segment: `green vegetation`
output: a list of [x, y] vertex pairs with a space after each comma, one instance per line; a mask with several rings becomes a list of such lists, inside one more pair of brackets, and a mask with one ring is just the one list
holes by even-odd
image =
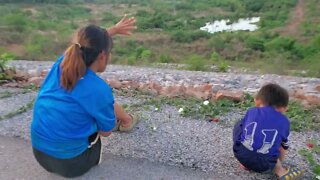
[[[176, 107], [177, 111], [181, 108], [184, 110], [180, 114], [185, 117], [190, 117], [203, 120], [209, 120], [220, 117], [229, 112], [236, 111], [243, 113], [247, 111], [250, 108], [255, 106], [253, 97], [246, 93], [244, 100], [240, 102], [235, 102], [230, 100], [222, 99], [224, 100], [206, 102], [197, 99], [191, 98], [176, 98], [156, 97], [147, 95], [140, 92], [132, 91], [116, 91], [117, 95], [132, 96], [136, 96], [138, 92], [138, 94], [143, 97], [144, 101], [136, 104], [130, 105], [125, 105], [126, 109], [135, 112], [142, 108], [145, 110], [152, 110], [156, 109], [161, 110], [163, 106], [168, 105]], [[286, 114], [290, 120], [291, 124], [291, 131], [297, 131], [320, 130], [320, 122], [318, 121], [316, 107], [312, 109], [307, 109], [302, 106], [299, 102], [294, 101], [290, 101], [288, 111]], [[225, 122], [218, 120], [223, 125], [231, 126], [240, 119], [234, 119], [229, 122]]]
[[319, 178], [316, 178], [320, 176], [320, 164], [315, 160], [314, 156], [319, 156], [320, 154], [320, 146], [318, 145], [316, 140], [312, 140], [308, 143], [310, 144], [307, 144], [308, 148], [305, 148], [299, 151], [299, 152], [302, 156], [306, 157], [306, 158], [309, 163], [314, 174], [314, 178], [317, 179]]
[[[189, 64], [189, 69], [196, 70], [210, 70], [209, 66], [214, 65], [221, 71], [227, 71], [228, 66], [243, 67], [268, 73], [273, 73], [320, 77], [320, 28], [319, 24], [320, 10], [317, 0], [305, 1], [305, 6], [303, 6], [304, 16], [295, 29], [290, 29], [290, 25], [296, 21], [291, 17], [298, 0], [274, 0], [270, 1], [256, 0], [200, 0], [196, 1], [180, 0], [171, 1], [147, 0], [41, 0], [16, 1], [8, 0], [0, 5], [0, 53], [9, 52], [15, 54], [17, 59], [48, 60], [55, 60], [67, 47], [76, 29], [86, 24], [93, 23], [107, 27], [117, 22], [125, 12], [137, 17], [138, 30], [132, 38], [115, 37], [115, 47], [113, 53], [113, 63], [135, 65], [142, 65], [156, 62], [167, 63], [178, 63]], [[226, 32], [211, 34], [198, 29], [207, 23], [215, 20], [228, 19], [232, 22], [236, 21], [240, 18], [252, 17], [260, 16], [259, 30], [254, 32], [243, 31], [230, 33]], [[218, 60], [212, 61], [212, 52], [216, 53]], [[197, 58], [200, 62], [194, 62]]]
[[5, 53], [1, 55], [0, 58], [0, 80], [12, 79], [10, 78], [13, 78], [9, 76], [6, 72], [7, 68], [8, 69], [7, 65], [8, 61], [12, 60], [15, 57], [11, 54], [9, 53]]
[[15, 111], [9, 113], [2, 116], [0, 116], [0, 121], [2, 120], [11, 118], [15, 116], [23, 113], [33, 108], [34, 103], [34, 99], [33, 101], [21, 107]]
[[26, 89], [20, 92], [15, 92], [5, 91], [0, 93], [0, 99], [8, 98], [14, 96], [21, 94], [25, 94], [30, 92], [32, 92], [30, 91], [34, 89]]

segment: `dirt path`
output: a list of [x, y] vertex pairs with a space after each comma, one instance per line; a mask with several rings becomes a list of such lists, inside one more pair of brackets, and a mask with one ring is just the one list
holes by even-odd
[[289, 22], [285, 27], [280, 29], [279, 31], [281, 34], [293, 36], [298, 34], [299, 32], [299, 27], [301, 23], [302, 23], [304, 19], [305, 9], [305, 0], [299, 0], [296, 6], [292, 12], [290, 13]]

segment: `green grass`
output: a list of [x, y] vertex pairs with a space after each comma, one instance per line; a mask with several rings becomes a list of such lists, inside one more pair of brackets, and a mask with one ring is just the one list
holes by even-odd
[[1, 93], [0, 94], [0, 99], [11, 97], [16, 94], [8, 91], [6, 91]]
[[33, 101], [25, 105], [14, 111], [9, 113], [2, 116], [0, 116], [0, 120], [8, 119], [20, 114], [21, 114], [28, 111], [28, 110], [32, 109], [34, 104], [34, 99]]

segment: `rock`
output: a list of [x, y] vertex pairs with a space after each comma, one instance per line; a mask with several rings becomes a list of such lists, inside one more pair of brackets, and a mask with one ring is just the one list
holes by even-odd
[[4, 72], [7, 76], [13, 78], [15, 76], [16, 72], [12, 69], [6, 69]]
[[142, 92], [147, 92], [149, 88], [149, 85], [145, 83], [139, 83], [138, 90]]
[[158, 94], [160, 94], [163, 88], [161, 85], [155, 82], [151, 82], [149, 85], [150, 90], [155, 93]]
[[212, 87], [212, 91], [213, 93], [217, 93], [218, 91], [223, 90], [223, 86], [219, 84], [214, 84]]
[[42, 84], [44, 79], [43, 77], [33, 77], [29, 79], [28, 82], [29, 84], [33, 84], [37, 86], [37, 87], [41, 87]]
[[242, 91], [233, 91], [222, 90], [218, 91], [215, 97], [215, 100], [227, 99], [238, 102], [244, 100], [244, 92]]
[[203, 92], [211, 92], [213, 88], [213, 85], [209, 84], [204, 84], [206, 85], [202, 85], [201, 88]]
[[46, 70], [42, 70], [40, 74], [40, 78], [41, 77], [45, 78], [48, 73], [48, 70], [44, 69]]
[[304, 91], [300, 89], [295, 89], [297, 90], [293, 90], [293, 93], [292, 91], [291, 96], [297, 99], [304, 100], [302, 99], [306, 99], [305, 92]]
[[206, 91], [200, 91], [204, 89], [203, 88], [198, 86], [194, 87], [195, 86], [187, 86], [185, 91], [185, 95], [187, 96], [192, 97], [199, 99], [208, 99], [212, 93], [210, 90], [210, 92], [208, 91], [204, 92]]
[[123, 86], [122, 85], [120, 81], [116, 79], [109, 79], [111, 80], [106, 80], [106, 81], [112, 88], [119, 89]]
[[319, 85], [315, 87], [315, 90], [319, 92], [320, 92], [320, 85]]
[[161, 89], [160, 94], [161, 95], [168, 97], [180, 97], [185, 95], [186, 87], [183, 85], [179, 85], [175, 86], [168, 86]]
[[320, 97], [313, 95], [307, 95], [306, 97], [306, 101], [311, 105], [320, 105]]
[[121, 84], [121, 88], [133, 89], [137, 89], [139, 86], [139, 84], [133, 81], [122, 81]]
[[30, 76], [35, 77], [39, 77], [40, 76], [42, 71], [38, 68], [36, 69], [31, 69], [27, 71]]
[[23, 71], [16, 71], [15, 75], [14, 75], [13, 79], [17, 81], [28, 81], [28, 80], [30, 76], [29, 74]]
[[20, 87], [18, 83], [14, 82], [9, 82], [11, 83], [7, 83], [2, 86], [4, 87], [17, 88], [19, 88]]

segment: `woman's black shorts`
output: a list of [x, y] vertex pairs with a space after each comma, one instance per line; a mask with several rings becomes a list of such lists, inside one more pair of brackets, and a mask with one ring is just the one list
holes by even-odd
[[48, 171], [54, 173], [58, 174], [62, 176], [72, 178], [70, 177], [74, 177], [81, 176], [82, 175], [88, 171], [94, 166], [100, 163], [101, 149], [101, 140], [98, 134], [96, 133], [89, 137], [89, 146], [87, 150], [81, 154], [73, 158], [69, 159], [59, 159], [48, 155], [34, 148], [33, 147], [33, 152], [36, 159], [41, 166]]

